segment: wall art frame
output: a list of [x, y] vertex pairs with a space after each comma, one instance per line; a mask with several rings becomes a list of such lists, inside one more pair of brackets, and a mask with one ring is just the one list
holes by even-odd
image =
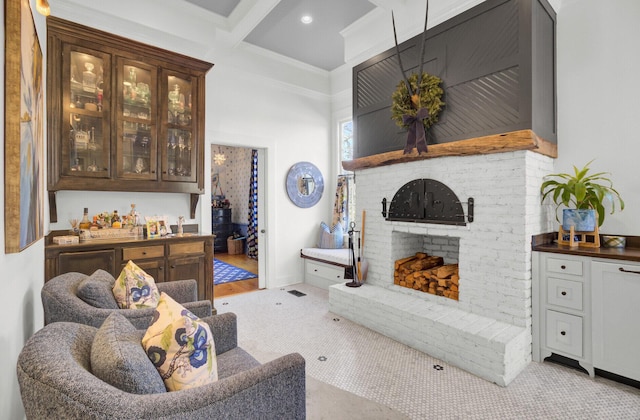
[[5, 0], [5, 181], [5, 253], [18, 253], [44, 237], [44, 141], [44, 83], [43, 56], [30, 5], [28, 0]]

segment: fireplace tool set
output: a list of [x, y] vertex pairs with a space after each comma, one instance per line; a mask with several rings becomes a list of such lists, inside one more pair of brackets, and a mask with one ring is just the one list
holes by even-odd
[[[349, 258], [350, 265], [345, 268], [345, 273], [344, 278], [353, 280], [345, 285], [349, 287], [360, 287], [366, 279], [366, 275], [368, 270], [368, 262], [363, 258], [364, 242], [365, 210], [363, 211], [362, 220], [362, 231], [355, 231], [355, 222], [350, 222], [350, 229], [348, 232], [349, 240], [348, 238]], [[357, 234], [357, 257], [356, 256], [354, 241], [354, 234]]]

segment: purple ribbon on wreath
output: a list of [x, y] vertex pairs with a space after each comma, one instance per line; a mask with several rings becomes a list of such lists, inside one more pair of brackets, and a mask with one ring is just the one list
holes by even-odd
[[427, 152], [426, 132], [422, 121], [430, 116], [427, 108], [420, 108], [417, 112], [415, 116], [409, 115], [407, 114], [403, 115], [403, 125], [408, 128], [407, 142], [404, 150], [404, 154], [409, 154], [415, 146], [419, 152], [417, 153]]

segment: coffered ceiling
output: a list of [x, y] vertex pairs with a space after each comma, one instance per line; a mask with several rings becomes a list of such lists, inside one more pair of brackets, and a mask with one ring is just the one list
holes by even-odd
[[[227, 29], [240, 40], [324, 70], [332, 70], [344, 63], [344, 45], [341, 31], [376, 8], [375, 4], [367, 0], [183, 0], [198, 6], [220, 18], [218, 22], [226, 23]], [[307, 24], [300, 22], [304, 15], [310, 15], [313, 21]]]

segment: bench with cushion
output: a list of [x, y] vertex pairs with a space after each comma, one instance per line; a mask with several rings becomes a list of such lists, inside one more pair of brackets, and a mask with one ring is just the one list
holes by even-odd
[[350, 256], [351, 250], [346, 248], [333, 249], [317, 248], [303, 248], [300, 255], [304, 262], [304, 282], [327, 290], [331, 285], [351, 281], [350, 279], [345, 280], [345, 268], [351, 267]]

